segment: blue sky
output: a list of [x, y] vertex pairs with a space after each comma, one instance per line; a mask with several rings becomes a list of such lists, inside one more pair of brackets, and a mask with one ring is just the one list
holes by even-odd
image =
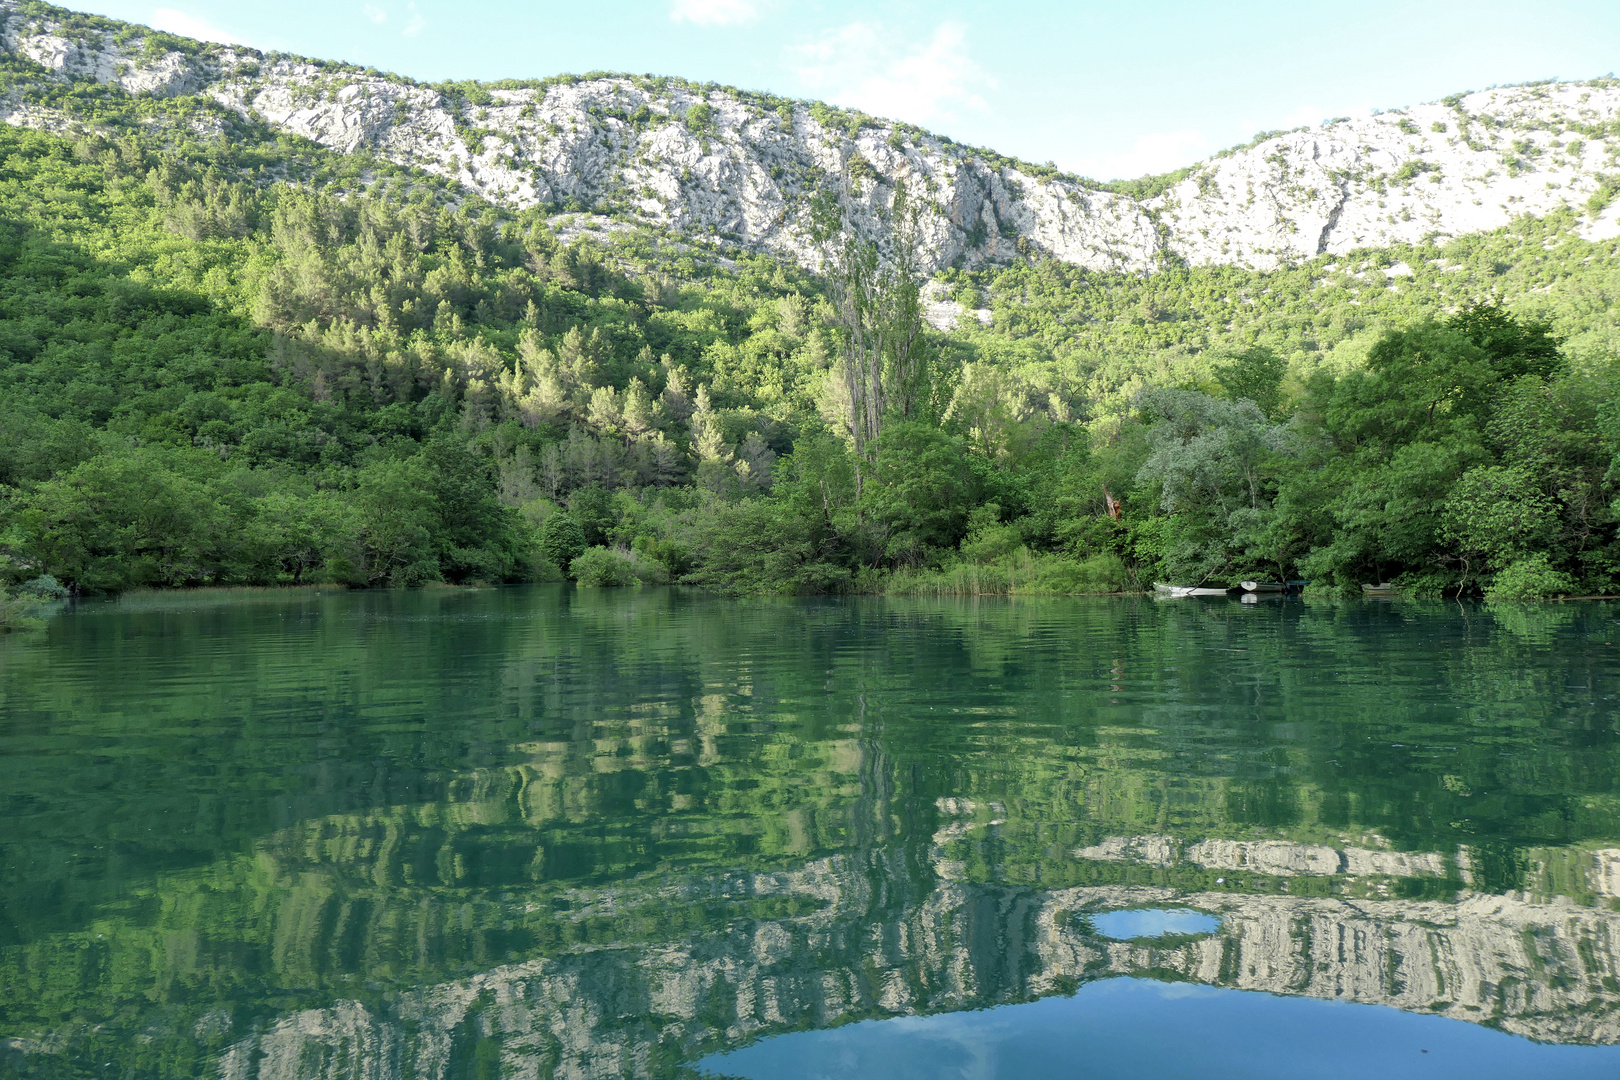
[[1431, 100], [1461, 90], [1549, 77], [1587, 78], [1620, 70], [1620, 2], [1613, 0], [1362, 2], [1329, 4], [1262, 2], [1213, 4], [1155, 0], [1134, 3], [956, 0], [621, 0], [611, 3], [499, 0], [280, 0], [273, 4], [220, 0], [99, 0], [84, 9], [181, 33], [369, 65], [422, 79], [530, 77], [598, 69], [668, 74], [823, 100], [918, 124], [969, 143], [1104, 179], [1177, 168], [1264, 130]]

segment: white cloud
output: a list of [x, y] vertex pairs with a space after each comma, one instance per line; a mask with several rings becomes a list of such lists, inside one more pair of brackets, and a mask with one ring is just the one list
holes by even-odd
[[790, 50], [798, 76], [812, 92], [834, 104], [857, 108], [872, 114], [919, 123], [953, 120], [961, 109], [984, 111], [989, 109], [979, 91], [997, 85], [967, 54], [964, 27], [955, 23], [941, 24], [927, 40], [907, 46], [878, 23], [856, 22], [827, 33], [816, 41]]
[[1191, 998], [1204, 998], [1215, 997], [1221, 993], [1221, 988], [1188, 983], [1169, 983], [1153, 982], [1147, 984], [1155, 995], [1164, 1000], [1171, 1000]]
[[227, 44], [244, 44], [240, 39], [222, 30], [205, 20], [171, 8], [158, 8], [153, 13], [150, 24], [155, 29], [195, 39]]
[[677, 22], [690, 22], [697, 25], [735, 25], [751, 21], [758, 15], [754, 0], [673, 0], [670, 18]]
[[1081, 157], [1072, 167], [1074, 171], [1097, 180], [1130, 179], [1169, 172], [1191, 164], [1208, 154], [1211, 149], [1209, 141], [1202, 133], [1190, 130], [1145, 134], [1137, 137], [1130, 149]]
[[373, 4], [367, 3], [363, 8], [364, 15], [374, 24], [381, 25], [387, 21], [388, 16], [385, 10]]
[[414, 38], [426, 27], [427, 21], [417, 10], [417, 5], [414, 1], [407, 4], [407, 9], [410, 15], [406, 25], [401, 32], [401, 36]]

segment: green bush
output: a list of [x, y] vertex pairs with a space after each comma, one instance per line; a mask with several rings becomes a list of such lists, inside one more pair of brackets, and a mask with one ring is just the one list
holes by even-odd
[[1005, 566], [996, 565], [984, 566], [968, 563], [958, 563], [939, 570], [914, 570], [904, 569], [897, 571], [881, 584], [882, 591], [891, 595], [928, 596], [968, 596], [1007, 595], [1012, 589], [1011, 574]]
[[609, 546], [615, 541], [614, 533], [619, 523], [619, 514], [613, 492], [599, 485], [591, 485], [575, 491], [568, 500], [568, 516], [578, 523], [583, 531], [584, 546]]
[[642, 582], [636, 571], [636, 564], [629, 558], [606, 547], [592, 547], [570, 563], [570, 572], [580, 587], [595, 588], [637, 586]]
[[566, 572], [554, 562], [542, 555], [537, 555], [531, 560], [528, 581], [536, 583], [554, 583], [568, 580]]
[[62, 600], [69, 596], [69, 590], [65, 587], [53, 576], [46, 574], [22, 583], [15, 590], [19, 596], [46, 601]]
[[1103, 554], [1080, 560], [1057, 554], [1037, 555], [1022, 547], [1011, 555], [987, 566], [962, 561], [937, 570], [898, 570], [881, 585], [884, 592], [894, 595], [947, 596], [956, 595], [1096, 595], [1124, 592], [1135, 588], [1123, 560], [1114, 554]]
[[688, 573], [693, 569], [694, 561], [690, 552], [677, 542], [664, 538], [642, 535], [636, 537], [632, 546], [639, 574], [643, 581], [652, 584], [665, 584]]
[[956, 286], [951, 293], [951, 299], [968, 312], [985, 307], [985, 296], [978, 286], [969, 281], [964, 281]]
[[1537, 553], [1516, 561], [1500, 572], [1484, 591], [1487, 601], [1522, 601], [1539, 600], [1568, 595], [1576, 589], [1576, 581], [1568, 574], [1553, 568], [1546, 555]]
[[1589, 215], [1595, 218], [1602, 213], [1620, 192], [1620, 176], [1608, 176], [1600, 175], [1598, 187], [1590, 197], [1586, 205]]
[[[1460, 573], [1454, 570], [1425, 570], [1405, 573], [1396, 577], [1393, 582], [1398, 595], [1418, 599], [1435, 599], [1458, 596], [1458, 590], [1466, 585]], [[1356, 583], [1354, 595], [1360, 595], [1358, 582]]]
[[687, 109], [684, 119], [685, 127], [694, 134], [700, 134], [713, 130], [714, 109], [706, 102], [698, 102]]
[[540, 549], [545, 560], [559, 568], [570, 567], [586, 550], [585, 534], [581, 525], [567, 514], [553, 514], [543, 525], [540, 532]]
[[1012, 591], [1021, 593], [1093, 595], [1124, 592], [1132, 588], [1130, 575], [1123, 561], [1115, 554], [1101, 554], [1079, 561], [1060, 556], [1051, 556], [1039, 561], [1028, 583], [1015, 587]]

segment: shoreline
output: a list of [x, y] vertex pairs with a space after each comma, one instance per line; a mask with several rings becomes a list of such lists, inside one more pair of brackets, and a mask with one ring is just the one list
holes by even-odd
[[[333, 583], [290, 585], [204, 585], [167, 588], [141, 588], [113, 594], [74, 597], [52, 602], [45, 606], [135, 602], [186, 597], [279, 597], [297, 593], [319, 594], [388, 594], [422, 592], [457, 593], [536, 586], [568, 586], [593, 592], [621, 589], [666, 588], [686, 590], [718, 597], [742, 598], [747, 596], [798, 597], [882, 597], [896, 599], [999, 598], [1031, 597], [1054, 598], [1118, 598], [1155, 596], [1153, 589], [1097, 592], [1064, 592], [1033, 589], [1003, 590], [939, 590], [913, 591], [873, 589], [821, 594], [735, 593], [675, 582], [662, 585], [608, 586], [581, 586], [573, 582], [560, 582], [466, 583], [432, 582], [417, 586], [359, 588]], [[1465, 602], [1532, 605], [1555, 603], [1620, 601], [1620, 594], [1594, 594], [1515, 601], [1489, 601], [1481, 597], [1462, 598]], [[1399, 595], [1373, 598], [1346, 596], [1296, 594], [1293, 598], [1310, 601], [1432, 601], [1456, 603], [1460, 598]], [[1234, 588], [1225, 599], [1241, 599], [1245, 594]]]

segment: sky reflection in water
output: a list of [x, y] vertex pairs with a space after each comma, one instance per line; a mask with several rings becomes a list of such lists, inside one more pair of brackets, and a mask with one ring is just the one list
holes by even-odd
[[1081, 1080], [1368, 1080], [1534, 1080], [1611, 1080], [1620, 1073], [1620, 1047], [1544, 1047], [1473, 1024], [1382, 1007], [1124, 978], [1088, 985], [1073, 996], [973, 1012], [869, 1021], [834, 1030], [787, 1034], [699, 1063], [706, 1075], [765, 1080], [837, 1080], [878, 1076], [889, 1080], [1026, 1080], [1040, 1076]]
[[1199, 935], [1211, 933], [1220, 927], [1220, 919], [1209, 914], [1188, 909], [1150, 908], [1097, 913], [1089, 916], [1089, 921], [1098, 933], [1106, 937], [1121, 940], [1161, 937], [1167, 935]]

